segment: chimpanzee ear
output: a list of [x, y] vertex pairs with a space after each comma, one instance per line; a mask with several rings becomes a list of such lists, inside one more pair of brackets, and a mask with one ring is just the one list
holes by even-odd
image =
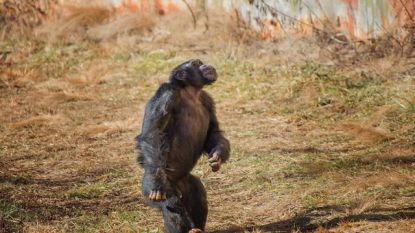
[[177, 70], [177, 71], [173, 73], [173, 79], [180, 81], [185, 81], [187, 77], [187, 75], [185, 71], [183, 70]]

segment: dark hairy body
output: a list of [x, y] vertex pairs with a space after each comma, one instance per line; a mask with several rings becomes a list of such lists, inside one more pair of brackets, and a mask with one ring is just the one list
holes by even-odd
[[158, 209], [162, 212], [166, 231], [170, 233], [193, 232], [201, 232], [205, 227], [208, 209], [205, 189], [198, 178], [190, 174], [202, 154], [208, 154], [210, 166], [214, 172], [218, 171], [222, 163], [228, 161], [230, 150], [229, 141], [224, 137], [215, 114], [214, 101], [202, 88], [215, 82], [217, 78], [216, 70], [212, 66], [204, 65], [199, 59], [192, 59], [176, 67], [171, 73], [169, 82], [162, 84], [147, 104], [145, 112], [141, 134], [137, 136], [137, 145], [139, 152], [138, 160], [145, 170], [142, 183], [142, 191], [149, 205]]

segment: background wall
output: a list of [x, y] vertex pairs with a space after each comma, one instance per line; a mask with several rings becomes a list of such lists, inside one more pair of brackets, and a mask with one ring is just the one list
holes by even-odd
[[250, 27], [262, 33], [263, 38], [274, 38], [289, 34], [307, 35], [316, 30], [329, 33], [348, 40], [357, 40], [371, 38], [387, 33], [400, 34], [400, 28], [410, 25], [415, 25], [415, 0], [224, 0], [220, 1], [208, 0], [98, 0], [88, 1], [70, 0], [44, 0], [40, 1], [0, 0], [0, 21], [23, 21], [24, 25], [36, 24], [46, 14], [54, 14], [56, 4], [66, 4], [89, 5], [94, 4], [105, 5], [121, 13], [131, 12], [154, 13], [163, 15], [180, 10], [187, 10], [192, 9], [192, 13], [202, 10], [214, 11], [223, 10], [241, 19]]
[[413, 22], [415, 13], [415, 0], [298, 0], [225, 0], [221, 1], [205, 0], [194, 1], [190, 0], [186, 1], [180, 0], [158, 0], [154, 1], [144, 0], [111, 0], [107, 2], [122, 11], [147, 11], [151, 8], [155, 9], [159, 14], [164, 14], [181, 9], [186, 9], [185, 1], [195, 7], [196, 4], [205, 6], [208, 10], [214, 10], [220, 8], [224, 9], [231, 14], [239, 14], [246, 23], [257, 30], [262, 31], [265, 37], [273, 37], [282, 35], [286, 33], [293, 33], [306, 34], [316, 29], [331, 30], [335, 30], [339, 33], [346, 35], [351, 39], [374, 37], [383, 33], [392, 31], [404, 25], [409, 21]]

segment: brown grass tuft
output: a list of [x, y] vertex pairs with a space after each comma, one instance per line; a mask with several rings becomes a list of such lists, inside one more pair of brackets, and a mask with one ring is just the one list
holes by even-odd
[[315, 233], [329, 233], [331, 232], [327, 229], [321, 226], [320, 226], [316, 229]]
[[0, 72], [0, 88], [10, 87], [21, 88], [33, 83], [39, 78], [34, 70], [21, 71], [17, 70], [9, 70], [4, 72]]
[[58, 20], [46, 22], [43, 26], [38, 29], [36, 33], [41, 40], [45, 36], [51, 37], [52, 40], [59, 38], [64, 38], [69, 40], [84, 39], [91, 40], [96, 42], [115, 38], [120, 35], [127, 35], [131, 34], [140, 35], [144, 34], [152, 29], [155, 26], [154, 15], [146, 14], [133, 13], [118, 15], [115, 14], [114, 9], [108, 6], [95, 4], [93, 5], [78, 4], [80, 5], [63, 5], [64, 13]]
[[42, 90], [33, 94], [34, 98], [41, 103], [49, 105], [54, 105], [63, 103], [68, 102], [82, 101], [86, 101], [93, 100], [93, 97], [88, 96], [88, 95], [77, 93], [73, 91], [67, 90], [60, 90], [52, 91]]
[[5, 0], [0, 2], [0, 39], [4, 38], [13, 34], [17, 33], [17, 35], [27, 35], [27, 32], [31, 30], [35, 26], [39, 25], [44, 19], [53, 14], [58, 1], [56, 0]]
[[363, 198], [362, 200], [358, 201], [355, 206], [350, 210], [351, 214], [358, 215], [356, 214], [361, 214], [369, 210], [371, 210], [375, 208], [379, 205], [376, 200], [367, 198]]
[[[349, 194], [358, 193], [365, 189], [370, 188], [376, 187], [389, 188], [395, 188], [404, 187], [410, 184], [415, 184], [413, 175], [409, 175], [397, 172], [391, 172], [385, 171], [387, 172], [381, 172], [373, 173], [367, 176], [353, 177], [348, 176], [340, 174], [334, 174], [332, 177], [341, 182], [349, 183], [346, 187], [344, 185], [345, 194]], [[366, 205], [365, 203], [361, 205]]]
[[127, 131], [132, 130], [137, 127], [136, 126], [136, 125], [132, 123], [136, 120], [132, 118], [121, 121], [107, 122], [101, 123], [103, 124], [92, 125], [85, 127], [80, 128], [79, 131], [84, 135], [90, 138], [99, 138], [118, 133], [126, 132]]
[[60, 232], [57, 228], [49, 225], [45, 225], [40, 223], [35, 223], [37, 224], [28, 225], [24, 227], [24, 232], [31, 233], [55, 233]]
[[376, 161], [381, 161], [390, 163], [395, 164], [408, 164], [414, 166], [415, 164], [415, 148], [398, 148], [394, 147], [393, 150], [380, 154], [378, 154], [369, 158], [366, 159], [373, 162]]
[[52, 94], [48, 97], [50, 98], [54, 101], [59, 102], [57, 103], [76, 101], [83, 101], [90, 100], [93, 98], [80, 94], [71, 93], [63, 91], [61, 92]]
[[36, 116], [25, 119], [17, 122], [11, 125], [13, 129], [17, 129], [31, 127], [42, 126], [47, 125], [60, 124], [64, 123], [68, 121], [68, 118], [64, 116], [60, 115], [38, 115], [40, 116]]
[[152, 18], [140, 15], [141, 14], [127, 14], [116, 17], [115, 19], [111, 20], [107, 23], [90, 28], [87, 32], [88, 37], [95, 41], [99, 41], [106, 40], [113, 38], [119, 35], [123, 35], [131, 33], [137, 34], [141, 34], [151, 30], [155, 24], [154, 20]]
[[76, 75], [70, 76], [66, 79], [67, 82], [73, 85], [81, 87], [84, 86], [95, 86], [99, 84], [104, 83], [107, 77], [108, 70], [110, 66], [107, 61], [103, 60], [99, 60], [88, 65], [88, 69], [87, 70], [81, 69]]
[[347, 133], [348, 133], [357, 138], [367, 143], [376, 143], [390, 139], [391, 137], [386, 130], [380, 128], [376, 128], [371, 126], [364, 126], [360, 123], [354, 122], [349, 122], [351, 123], [346, 123], [342, 125], [342, 129]]
[[66, 38], [70, 39], [77, 38], [81, 37], [82, 38], [86, 37], [86, 33], [89, 28], [96, 25], [101, 24], [108, 20], [112, 14], [113, 10], [107, 6], [101, 5], [64, 5], [62, 11], [64, 12], [60, 19], [56, 21], [52, 21], [46, 22], [43, 26], [38, 29], [36, 33], [40, 38], [43, 36], [49, 36], [53, 38]]
[[102, 125], [95, 125], [89, 126], [83, 129], [82, 132], [85, 136], [92, 138], [96, 138], [101, 137], [112, 134], [118, 132], [122, 132], [116, 127], [112, 127], [104, 124]]

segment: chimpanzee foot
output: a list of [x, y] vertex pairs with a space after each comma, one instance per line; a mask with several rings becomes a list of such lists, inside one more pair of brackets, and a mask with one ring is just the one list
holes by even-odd
[[194, 228], [192, 229], [187, 233], [203, 233], [203, 231], [197, 228]]
[[166, 200], [166, 194], [163, 192], [159, 190], [154, 190], [149, 194], [148, 198], [153, 201], [162, 201]]

